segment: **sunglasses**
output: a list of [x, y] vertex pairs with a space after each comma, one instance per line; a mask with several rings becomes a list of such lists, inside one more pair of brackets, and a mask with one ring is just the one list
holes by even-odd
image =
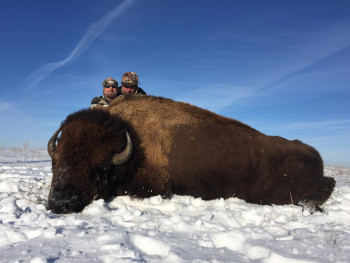
[[103, 87], [105, 88], [110, 88], [108, 87], [117, 88], [117, 86], [110, 84], [108, 84]]

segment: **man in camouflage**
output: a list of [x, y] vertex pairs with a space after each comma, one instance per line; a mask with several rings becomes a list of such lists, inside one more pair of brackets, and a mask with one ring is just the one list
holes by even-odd
[[138, 77], [137, 73], [133, 72], [125, 72], [122, 77], [121, 86], [122, 87], [118, 87], [118, 82], [111, 77], [109, 77], [103, 81], [102, 85], [103, 87], [103, 96], [93, 98], [91, 102], [91, 109], [98, 105], [105, 106], [109, 106], [110, 101], [116, 97], [122, 95], [131, 95], [135, 94], [146, 95], [146, 93], [139, 85]]
[[146, 95], [146, 92], [141, 88], [139, 86], [138, 76], [137, 73], [133, 72], [125, 72], [122, 77], [120, 90], [121, 88], [121, 94], [124, 95], [137, 94]]
[[102, 96], [93, 98], [91, 102], [91, 108], [95, 107], [97, 105], [108, 106], [111, 100], [112, 100], [119, 95], [120, 95], [118, 86], [118, 82], [114, 79], [112, 77], [108, 77], [108, 78], [104, 80], [102, 84], [103, 88], [103, 94]]

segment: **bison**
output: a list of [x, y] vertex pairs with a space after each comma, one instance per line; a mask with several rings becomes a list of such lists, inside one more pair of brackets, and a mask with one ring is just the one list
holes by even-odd
[[317, 207], [329, 198], [335, 185], [335, 179], [323, 177], [323, 162], [319, 154], [314, 148], [296, 140], [290, 141], [280, 137], [268, 136], [236, 120], [224, 117], [189, 104], [159, 97], [134, 95], [117, 97], [109, 107], [82, 110], [68, 116], [48, 142], [48, 152], [52, 159], [53, 176], [48, 201], [48, 209], [55, 213], [80, 212], [95, 199], [107, 199], [114, 196], [127, 195], [138, 198], [145, 198], [156, 195], [162, 195], [165, 199], [173, 194], [189, 195], [207, 200], [221, 198], [237, 197], [251, 203], [271, 205], [296, 204], [302, 202], [311, 204]]

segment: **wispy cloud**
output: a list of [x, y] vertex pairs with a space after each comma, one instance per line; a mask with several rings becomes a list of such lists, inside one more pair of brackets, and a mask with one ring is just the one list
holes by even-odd
[[350, 140], [350, 136], [347, 134], [338, 134], [334, 135], [328, 136], [310, 137], [307, 137], [303, 139], [305, 141], [309, 143], [328, 143], [335, 146], [336, 144], [337, 146], [340, 144], [343, 146], [345, 146], [349, 144]]
[[336, 120], [332, 120], [310, 121], [292, 121], [289, 119], [285, 119], [287, 120], [277, 122], [276, 120], [272, 121], [265, 121], [267, 120], [259, 121], [253, 120], [249, 121], [260, 127], [265, 129], [284, 130], [308, 130], [313, 131], [320, 130], [324, 131], [333, 130], [342, 130], [346, 131], [350, 129], [350, 119]]
[[316, 32], [311, 33], [303, 37], [304, 40], [299, 40], [299, 45], [291, 48], [289, 58], [285, 67], [285, 71], [280, 71], [281, 75], [274, 81], [260, 88], [260, 91], [264, 92], [272, 88], [277, 87], [284, 82], [303, 73], [311, 68], [315, 65], [321, 63], [327, 59], [349, 48], [350, 46], [350, 36], [348, 33], [350, 30], [350, 20], [347, 19]]
[[[327, 59], [346, 50], [350, 47], [350, 20], [339, 21], [340, 22], [318, 31], [305, 33], [285, 32], [280, 32], [281, 35], [288, 34], [288, 37], [294, 40], [291, 45], [286, 45], [283, 50], [279, 52], [287, 53], [286, 59], [281, 59], [269, 64], [268, 72], [259, 72], [259, 74], [264, 74], [267, 76], [257, 81], [253, 86], [247, 87], [231, 84], [213, 85], [203, 89], [199, 89], [178, 97], [177, 100], [181, 100], [217, 112], [230, 105], [240, 100], [256, 97], [265, 96], [274, 89], [278, 89], [285, 82], [295, 78], [299, 78], [302, 75], [312, 73], [315, 65], [321, 65], [325, 63]], [[250, 40], [253, 42], [258, 42], [267, 41], [265, 36], [260, 39], [255, 38]], [[334, 68], [327, 67], [321, 70], [334, 71]], [[274, 41], [270, 37], [268, 41]], [[284, 57], [277, 53], [278, 57]], [[346, 68], [340, 70], [346, 71]]]
[[[217, 112], [237, 101], [244, 98], [253, 96], [255, 92], [255, 88], [240, 86], [234, 86], [224, 85], [210, 85], [207, 87], [202, 89], [198, 89], [188, 93], [184, 96], [178, 97], [174, 99], [187, 102], [189, 103], [212, 111]], [[217, 94], [214, 97], [213, 94]]]
[[91, 44], [104, 30], [111, 22], [127, 10], [136, 0], [126, 0], [117, 7], [108, 13], [99, 20], [90, 26], [85, 34], [70, 54], [64, 59], [60, 61], [46, 64], [42, 66], [35, 70], [26, 77], [26, 89], [30, 89], [34, 87], [51, 73], [56, 70], [64, 66], [78, 58], [78, 57], [88, 49]]
[[325, 120], [327, 121], [309, 122], [296, 122], [288, 124], [286, 124], [290, 127], [297, 128], [323, 128], [327, 127], [334, 128], [339, 128], [350, 127], [350, 120], [330, 120], [332, 121]]
[[7, 102], [0, 101], [0, 112], [4, 111], [11, 107], [13, 105], [11, 103]]

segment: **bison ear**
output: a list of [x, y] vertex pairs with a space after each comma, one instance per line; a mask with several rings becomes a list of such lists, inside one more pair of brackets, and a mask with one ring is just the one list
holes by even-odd
[[61, 128], [59, 128], [53, 135], [50, 139], [47, 146], [48, 153], [51, 158], [53, 158], [54, 153], [56, 149], [56, 142], [59, 132], [60, 134]]
[[133, 145], [132, 141], [128, 132], [126, 132], [127, 142], [126, 146], [123, 152], [119, 153], [114, 155], [112, 159], [112, 164], [115, 165], [120, 165], [126, 163], [130, 158], [133, 151]]

